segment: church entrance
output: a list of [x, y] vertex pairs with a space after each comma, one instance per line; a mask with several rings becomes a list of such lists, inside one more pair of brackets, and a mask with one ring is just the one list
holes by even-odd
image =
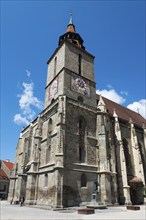
[[139, 205], [144, 203], [143, 188], [143, 183], [141, 179], [136, 177], [134, 177], [129, 181], [130, 189], [130, 193], [131, 201], [133, 205]]

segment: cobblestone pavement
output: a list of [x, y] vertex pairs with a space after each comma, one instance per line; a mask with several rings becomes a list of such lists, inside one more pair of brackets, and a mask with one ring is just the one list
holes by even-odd
[[127, 210], [125, 206], [112, 207], [108, 207], [108, 209], [99, 210], [95, 210], [95, 214], [88, 215], [78, 214], [77, 210], [79, 207], [78, 208], [63, 210], [54, 211], [50, 210], [46, 210], [38, 208], [23, 206], [15, 205], [11, 205], [6, 201], [1, 201], [0, 206], [1, 211], [0, 214], [1, 220], [87, 220], [85, 219], [92, 220], [107, 220], [145, 220], [146, 218], [146, 207], [145, 205], [141, 205], [139, 210], [135, 211], [129, 210]]

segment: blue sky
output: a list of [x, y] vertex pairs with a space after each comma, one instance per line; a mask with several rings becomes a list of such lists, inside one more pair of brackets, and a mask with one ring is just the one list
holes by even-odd
[[87, 51], [95, 55], [95, 75], [97, 86], [97, 92], [111, 99], [140, 113], [144, 116], [144, 106], [146, 102], [145, 91], [145, 1], [140, 0], [122, 1], [57, 1], [3, 1], [1, 0], [1, 159], [7, 159], [14, 160], [16, 147], [20, 132], [26, 125], [29, 121], [33, 120], [42, 109], [44, 100], [46, 79], [47, 75], [47, 61], [50, 57], [58, 45], [59, 36], [65, 33], [69, 20], [71, 10], [73, 14], [73, 21], [76, 27], [76, 30], [84, 40], [84, 45]]

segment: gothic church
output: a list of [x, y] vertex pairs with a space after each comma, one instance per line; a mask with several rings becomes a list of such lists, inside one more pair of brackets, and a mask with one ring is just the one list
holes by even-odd
[[96, 190], [99, 202], [109, 205], [130, 203], [137, 204], [144, 204], [143, 190], [146, 180], [146, 121], [141, 115], [105, 98], [96, 94], [96, 83], [94, 79], [94, 56], [85, 49], [81, 36], [76, 31], [71, 17], [66, 33], [60, 36], [58, 46], [48, 61], [48, 69], [45, 92], [44, 109], [35, 120], [30, 123], [20, 134], [16, 151], [15, 162], [13, 170], [11, 175], [8, 200], [13, 204], [17, 204], [21, 198], [25, 198], [24, 203], [31, 205], [46, 206], [49, 208], [60, 208], [72, 206], [79, 206], [86, 205], [91, 202], [91, 196], [93, 192], [93, 182], [96, 180], [98, 186]]

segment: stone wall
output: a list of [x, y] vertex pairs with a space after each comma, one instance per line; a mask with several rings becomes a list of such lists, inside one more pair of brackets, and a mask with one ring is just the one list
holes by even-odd
[[[91, 197], [93, 190], [93, 182], [96, 177], [97, 176], [93, 173], [87, 172], [89, 173], [79, 171], [71, 170], [65, 170], [64, 172], [64, 176], [63, 195], [63, 203], [64, 207], [73, 206], [77, 206], [86, 204], [90, 202], [91, 202]], [[81, 186], [81, 178], [82, 174], [85, 174], [86, 176], [86, 184], [85, 186]]]
[[[38, 179], [38, 183], [37, 194], [38, 192], [37, 199], [37, 203], [39, 206], [39, 204], [43, 205], [47, 205], [51, 207], [53, 207], [54, 203], [56, 189], [54, 177], [54, 173], [47, 172], [45, 173], [40, 174]], [[48, 177], [47, 183], [45, 183], [45, 175], [49, 176]]]
[[[65, 44], [61, 46], [56, 52], [52, 58], [48, 63], [48, 67], [47, 76], [46, 86], [48, 86], [48, 85], [55, 77], [65, 65]], [[55, 58], [57, 58], [56, 63], [56, 70], [54, 73], [55, 62]]]
[[78, 163], [79, 161], [79, 121], [81, 117], [83, 117], [85, 121], [85, 127], [84, 144], [84, 148], [86, 153], [84, 162], [88, 164], [95, 165], [96, 165], [96, 139], [95, 135], [96, 125], [96, 116], [94, 113], [90, 112], [87, 110], [78, 106], [76, 106], [70, 103], [67, 103], [67, 114], [66, 133], [66, 143], [65, 150], [66, 166], [71, 163]]
[[94, 82], [94, 57], [92, 55], [81, 49], [80, 48], [73, 45], [68, 42], [66, 42], [65, 46], [65, 67], [73, 72], [77, 73], [77, 74], [79, 73], [78, 62], [78, 57], [80, 53], [82, 56], [81, 67], [81, 71], [82, 69], [81, 75], [90, 80]]

